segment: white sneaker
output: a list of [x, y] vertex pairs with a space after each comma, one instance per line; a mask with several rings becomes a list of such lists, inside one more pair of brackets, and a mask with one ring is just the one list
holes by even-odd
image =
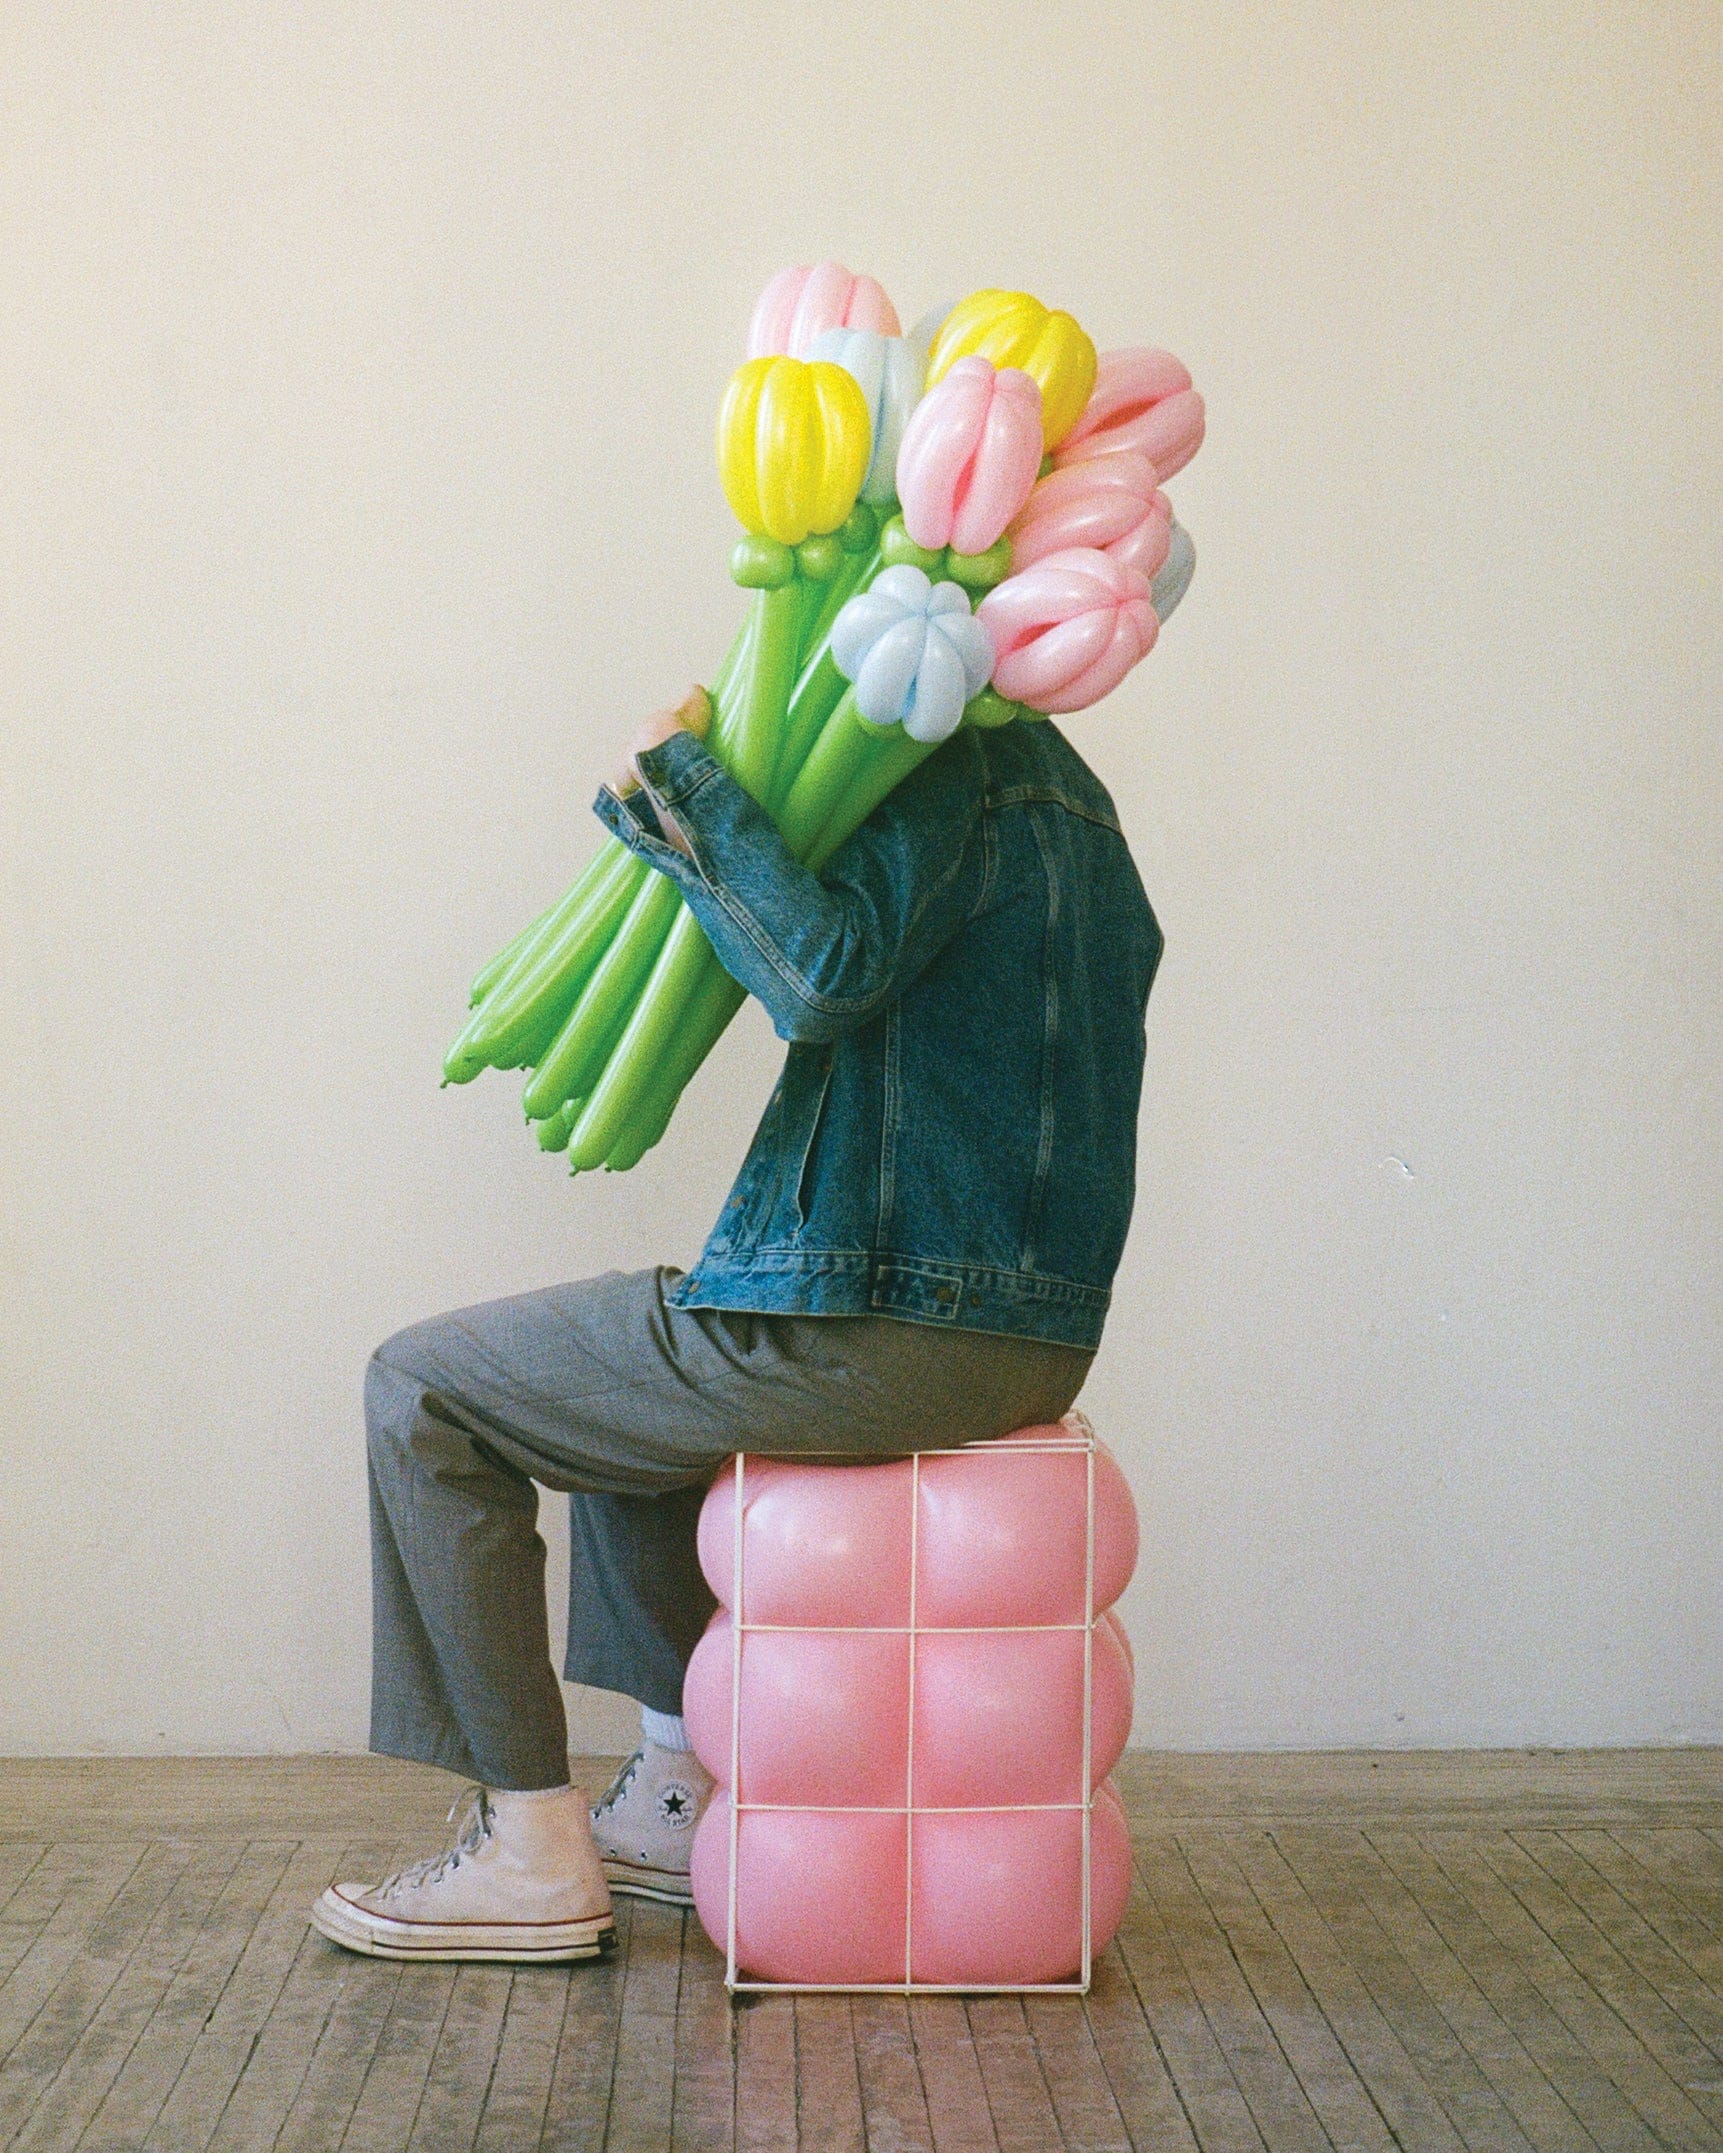
[[598, 1956], [613, 1943], [613, 1918], [607, 1884], [593, 1843], [585, 1797], [575, 1788], [534, 1796], [472, 1788], [450, 1810], [450, 1821], [460, 1820], [454, 1846], [370, 1886], [344, 1882], [333, 1885], [315, 1902], [309, 1918], [323, 1936], [355, 1952], [401, 1960], [570, 1961]]
[[669, 1750], [648, 1739], [628, 1760], [592, 1812], [593, 1835], [611, 1890], [680, 1907], [691, 1907], [690, 1857], [695, 1828], [710, 1800], [715, 1783], [692, 1751]]

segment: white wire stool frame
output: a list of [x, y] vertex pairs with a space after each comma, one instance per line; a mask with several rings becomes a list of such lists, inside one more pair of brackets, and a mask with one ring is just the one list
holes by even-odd
[[[870, 1811], [906, 1817], [904, 1979], [890, 1982], [805, 1982], [753, 1979], [741, 1974], [737, 1949], [740, 1820], [743, 1812], [784, 1811], [835, 1815], [868, 1814], [870, 1809], [821, 1804], [749, 1803], [739, 1799], [742, 1725], [742, 1654], [744, 1635], [806, 1628], [830, 1634], [841, 1625], [749, 1624], [745, 1618], [745, 1453], [736, 1454], [732, 1570], [731, 1703], [725, 1987], [731, 1995], [756, 1993], [1017, 1994], [1088, 1994], [1092, 1977], [1092, 1755], [1095, 1549], [1095, 1431], [1085, 1416], [1072, 1410], [1060, 1425], [1062, 1434], [929, 1449], [908, 1457], [911, 1470], [907, 1745], [905, 1804]], [[984, 1457], [1005, 1450], [1014, 1455], [1079, 1454], [1085, 1459], [1084, 1599], [1082, 1623], [967, 1626], [969, 1635], [1005, 1635], [1081, 1629], [1083, 1677], [1080, 1801], [1030, 1804], [972, 1804], [959, 1809], [916, 1805], [914, 1778], [915, 1673], [917, 1637], [933, 1632], [917, 1625], [917, 1589], [921, 1462], [924, 1457]], [[1080, 1963], [1076, 1978], [1053, 1982], [933, 1983], [913, 1979], [915, 1818], [920, 1815], [1080, 1812]], [[853, 1452], [798, 1452], [793, 1459], [761, 1462], [807, 1464], [825, 1456], [853, 1461]], [[867, 1625], [866, 1634], [893, 1635], [892, 1625]]]

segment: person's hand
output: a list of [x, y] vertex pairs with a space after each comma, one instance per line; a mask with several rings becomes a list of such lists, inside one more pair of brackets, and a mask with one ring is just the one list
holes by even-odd
[[638, 788], [642, 781], [634, 758], [673, 736], [677, 731], [686, 730], [703, 739], [708, 732], [712, 714], [710, 699], [704, 687], [692, 687], [677, 705], [654, 713], [642, 723], [630, 743], [625, 757], [607, 780], [608, 788], [619, 798]]

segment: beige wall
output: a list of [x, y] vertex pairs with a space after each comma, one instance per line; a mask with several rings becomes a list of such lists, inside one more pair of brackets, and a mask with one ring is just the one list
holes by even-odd
[[[509, 1082], [439, 1094], [435, 1069], [470, 972], [590, 851], [594, 783], [630, 717], [714, 662], [735, 611], [709, 428], [757, 286], [783, 262], [829, 252], [883, 277], [908, 314], [977, 282], [1020, 283], [1076, 310], [1104, 344], [1150, 338], [1184, 354], [1210, 399], [1211, 441], [1174, 492], [1201, 552], [1196, 590], [1151, 664], [1074, 738], [1114, 789], [1169, 941], [1153, 1013], [1139, 1212], [1089, 1410], [1126, 1461], [1143, 1509], [1137, 1740], [1182, 1745], [1720, 1740], [1717, 1240], [1720, 65], [1715, 0], [1007, 6], [90, 5], [23, 4], [4, 15], [0, 827], [0, 1748], [288, 1750], [361, 1744], [368, 1638], [358, 1377], [378, 1336], [439, 1306], [696, 1250], [772, 1078], [774, 1043], [750, 1018], [709, 1066], [664, 1148], [630, 1176], [570, 1183], [524, 1142]], [[614, 1739], [617, 1710], [581, 1699], [577, 1737]]]

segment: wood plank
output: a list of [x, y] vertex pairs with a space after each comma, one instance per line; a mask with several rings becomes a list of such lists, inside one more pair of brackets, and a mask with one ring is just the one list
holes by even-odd
[[1131, 1821], [1163, 1827], [1190, 1822], [1393, 1821], [1455, 1826], [1471, 1823], [1655, 1825], [1681, 1823], [1723, 1828], [1723, 1747], [1617, 1751], [1465, 1751], [1226, 1754], [1126, 1753], [1114, 1774]]
[[314, 1840], [295, 1845], [261, 1916], [228, 1975], [144, 2143], [145, 2153], [201, 2153], [218, 2127], [238, 2081], [259, 2043], [261, 2032], [306, 1941], [308, 1905], [328, 1882], [355, 1873], [349, 1849], [342, 1840]]
[[1589, 2153], [1598, 2144], [1423, 1907], [1386, 1862], [1371, 1838], [1361, 1832], [1349, 1851], [1349, 1879], [1362, 1901], [1369, 1907], [1435, 2005], [1496, 2091], [1530, 2142], [1544, 2153]]
[[1270, 2153], [1311, 2153], [1328, 2139], [1293, 2066], [1238, 1964], [1227, 1934], [1194, 1877], [1182, 1835], [1152, 1834], [1139, 1851], [1139, 1866], [1162, 1914], [1182, 1965]]
[[[1723, 2058], [1723, 1989], [1713, 1984], [1642, 1910], [1641, 1902], [1649, 1898], [1654, 1912], [1661, 1910], [1664, 1896], [1621, 1854], [1607, 1833], [1574, 1835], [1591, 1841], [1599, 1859], [1593, 1859], [1567, 1835], [1533, 1832], [1514, 1835], [1515, 1841], [1715, 2059]], [[1710, 1939], [1711, 1973], [1723, 1975], [1723, 1949]]]
[[454, 1962], [402, 1967], [401, 1975], [389, 1993], [389, 2005], [372, 2058], [341, 2143], [344, 2153], [403, 2153], [412, 2138], [461, 1968]]
[[1717, 2078], [1717, 2056], [1688, 2026], [1607, 1932], [1509, 1832], [1474, 1833], [1477, 1851], [1580, 1980], [1637, 2038], [1644, 2052], [1655, 2059], [1675, 2089], [1691, 2096], [1690, 2105], [1717, 2143], [1723, 2144], [1716, 2128], [1723, 2115], [1723, 2096], [1708, 2090]]
[[1720, 2143], [1702, 2114], [1653, 2053], [1578, 1972], [1503, 1881], [1483, 1851], [1493, 1833], [1481, 1830], [1463, 1833], [1443, 1831], [1420, 1834], [1423, 1844], [1567, 2027], [1585, 2047], [1641, 2118], [1659, 2144], [1698, 2148], [1713, 2153]]
[[1358, 1837], [1351, 1829], [1295, 1825], [1275, 1830], [1274, 1846], [1399, 2043], [1462, 2141], [1478, 2153], [1531, 2153], [1529, 2142], [1512, 2114], [1434, 2004], [1351, 1880], [1348, 1863]]
[[[1509, 1819], [1526, 1826], [1609, 1825], [1635, 1828], [1683, 1825], [1723, 1832], [1723, 1747], [1601, 1752], [1489, 1751], [1192, 1755], [1128, 1752], [1114, 1775], [1131, 1818], [1156, 1822], [1387, 1819], [1456, 1823]], [[464, 1780], [454, 1775], [388, 1758], [357, 1755], [262, 1758], [0, 1759], [0, 1842], [62, 1842], [124, 1838], [265, 1838], [434, 1836]], [[617, 1759], [575, 1759], [577, 1780], [603, 1785]]]
[[678, 1909], [641, 1899], [634, 1907], [626, 1965], [605, 2146], [614, 2153], [660, 2153], [671, 2137], [677, 2010], [684, 1916]]
[[1063, 2143], [1051, 2095], [1021, 1999], [1010, 1996], [972, 1998], [966, 2008], [994, 2131], [1002, 2153], [1042, 2153]]
[[802, 2153], [866, 2153], [866, 2138], [849, 1997], [809, 1995], [795, 1999], [796, 2105], [798, 2144]]
[[474, 2143], [474, 2153], [514, 2153], [540, 2145], [571, 1981], [589, 1969], [554, 1966], [519, 1966], [513, 1973], [496, 2059]]
[[466, 2153], [476, 2138], [500, 2042], [513, 1976], [509, 1965], [475, 1963], [460, 1966], [429, 2069], [427, 2080], [407, 2146], [428, 2153], [447, 2153], [455, 2147]]
[[[221, 2090], [221, 2103], [207, 2143], [219, 2153], [262, 2153], [273, 2146], [304, 2080], [330, 2014], [354, 1972], [354, 1955], [327, 1941], [308, 1927], [308, 1901], [301, 1893], [289, 1899], [279, 1892], [210, 2021], [211, 2054], [200, 2061], [217, 2066], [189, 2090], [204, 2093], [200, 2121], [212, 2096]], [[328, 1880], [380, 1877], [400, 1858], [394, 1840], [322, 1850], [312, 1872]], [[168, 2134], [177, 2102], [170, 2100], [150, 2137], [173, 2153], [187, 2153], [197, 2138], [177, 2142]], [[288, 1871], [297, 1884], [302, 1873], [295, 1862]]]
[[1604, 2153], [1647, 2153], [1660, 2142], [1603, 2067], [1552, 2005], [1526, 1969], [1415, 1833], [1376, 1828], [1369, 1837], [1388, 1868], [1407, 1888], [1476, 1983]]
[[338, 1970], [336, 1992], [304, 2072], [271, 2144], [271, 2153], [316, 2153], [343, 2142], [391, 2015], [397, 1986], [414, 1971], [400, 1963], [353, 1954]]
[[[1103, 2068], [1137, 2153], [1194, 2153], [1198, 2143], [1116, 1941], [1094, 1959], [1091, 1991], [1083, 2006]], [[1133, 1897], [1142, 1892], [1140, 1884], [1133, 1886]]]
[[9, 2143], [40, 2105], [146, 1934], [189, 1866], [185, 1851], [174, 1846], [152, 1846], [87, 1931], [17, 2038], [0, 2073], [0, 2143]]
[[1075, 1997], [1032, 1996], [1024, 1998], [1024, 2012], [1065, 2145], [1084, 2148], [1084, 2153], [1132, 2153], [1132, 2140], [1097, 2052], [1081, 2000]]
[[80, 2141], [80, 2153], [125, 2153], [143, 2143], [178, 2079], [197, 2040], [284, 1875], [294, 1848], [278, 1841], [245, 1845], [208, 1919], [204, 1923]]
[[1400, 2037], [1314, 1903], [1283, 1851], [1279, 1831], [1241, 1831], [1229, 1843], [1235, 1859], [1287, 1948], [1379, 2113], [1400, 2142], [1436, 2153], [1457, 2153], [1465, 2142]]
[[1691, 1932], [1711, 1939], [1710, 1946], [1723, 1941], [1723, 1868], [1712, 1875], [1702, 1860], [1694, 1861], [1693, 1848], [1708, 1849], [1710, 1844], [1701, 1834], [1678, 1830], [1631, 1830], [1618, 1827], [1607, 1833], [1590, 1829], [1570, 1833], [1570, 1839], [1596, 1861], [1604, 1839], [1618, 1848], [1655, 1887], [1661, 1905], [1679, 1909], [1680, 1922]]
[[0, 1983], [0, 2059], [7, 2059], [77, 1962], [88, 1940], [149, 1855], [150, 1849], [140, 1843], [105, 1847], [53, 1846], [14, 1895], [14, 1911], [21, 1925], [40, 1919], [33, 1941]]
[[[905, 1999], [878, 1994], [852, 1997], [852, 2021], [869, 2147], [883, 2153], [934, 2153], [934, 2137], [912, 2029], [910, 2008]], [[739, 2082], [739, 2127], [742, 2090]]]
[[620, 1896], [615, 1903], [617, 1947], [614, 1954], [569, 1970], [557, 2054], [540, 2142], [547, 2148], [592, 2149], [602, 2146], [608, 2113], [628, 1957], [632, 1950], [632, 1918], [643, 1902]]
[[956, 1996], [923, 1996], [909, 2002], [909, 2025], [935, 2153], [998, 2153], [998, 2141], [993, 2128], [980, 2067], [963, 2002]]
[[[12, 2140], [19, 2150], [75, 2144], [118, 2078], [237, 1866], [238, 1848], [206, 1845], [177, 1874], [147, 1922], [131, 1937], [119, 1926], [109, 1931], [106, 1962], [89, 1952], [77, 1968], [88, 1984], [85, 2001], [65, 2013], [65, 2028], [76, 2033], [30, 2104], [27, 2122]], [[70, 1978], [13, 2052], [13, 2064], [40, 2053], [50, 2059], [59, 2041], [40, 2049], [60, 2002], [79, 1986]], [[3, 2102], [0, 2098], [0, 2132], [7, 2128]]]
[[12, 1843], [0, 1843], [0, 1924], [12, 1918], [8, 1912], [10, 1902], [47, 1853], [49, 1842], [20, 1840]]
[[1393, 2137], [1244, 1874], [1232, 1856], [1229, 1833], [1217, 1828], [1181, 1831], [1180, 1844], [1196, 1885], [1224, 1934], [1239, 1969], [1321, 2125], [1333, 2141], [1370, 2153], [1395, 2153]]
[[[54, 1759], [0, 1759], [0, 1842], [219, 1839], [338, 1837], [348, 1841], [399, 1837], [435, 1840], [466, 1780], [435, 1768], [374, 1756], [287, 1756], [234, 1758], [179, 1757]], [[51, 1832], [37, 1828], [48, 1817], [57, 1821]]]
[[684, 1924], [681, 1971], [677, 2009], [674, 2098], [671, 2143], [672, 2153], [732, 2153], [735, 2131], [735, 2060], [734, 2021], [729, 1997], [723, 1983], [724, 1959], [705, 1935], [697, 1919], [690, 1915]]
[[1186, 2117], [1204, 2153], [1261, 2153], [1263, 2139], [1183, 1968], [1159, 1910], [1142, 1879], [1141, 1863], [1116, 1943]]
[[757, 1995], [737, 2004], [735, 2143], [741, 2153], [795, 2153], [797, 2139], [794, 1999], [786, 1995]]

